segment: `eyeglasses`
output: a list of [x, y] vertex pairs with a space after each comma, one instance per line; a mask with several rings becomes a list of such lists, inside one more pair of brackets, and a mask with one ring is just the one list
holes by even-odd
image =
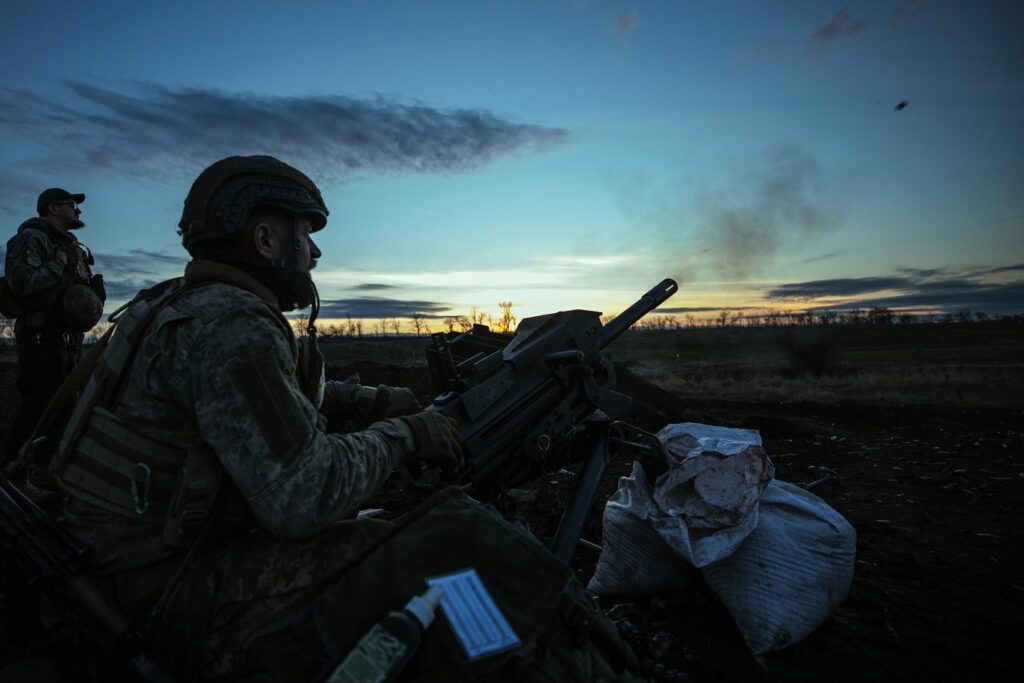
[[54, 202], [54, 205], [59, 206], [71, 206], [78, 209], [78, 203], [72, 200], [65, 200], [67, 201]]

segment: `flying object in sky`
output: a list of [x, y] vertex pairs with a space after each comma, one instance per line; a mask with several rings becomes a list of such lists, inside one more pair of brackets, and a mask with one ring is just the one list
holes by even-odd
[[900, 102], [895, 106], [894, 111], [898, 112], [904, 109], [908, 106], [909, 102], [906, 100], [904, 100]]

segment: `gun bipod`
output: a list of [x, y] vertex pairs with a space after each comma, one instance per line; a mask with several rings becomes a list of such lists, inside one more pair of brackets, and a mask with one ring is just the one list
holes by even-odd
[[634, 457], [657, 468], [665, 468], [662, 445], [654, 435], [623, 421], [614, 421], [600, 411], [595, 411], [571, 437], [573, 452], [585, 452], [585, 464], [561, 519], [551, 546], [551, 552], [568, 566], [579, 542], [580, 536], [596, 495], [598, 486], [607, 466], [619, 458], [624, 450], [634, 451]]

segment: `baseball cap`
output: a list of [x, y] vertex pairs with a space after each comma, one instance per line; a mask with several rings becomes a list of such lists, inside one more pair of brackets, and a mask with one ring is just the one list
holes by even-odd
[[49, 204], [60, 201], [67, 200], [72, 200], [79, 204], [85, 202], [85, 195], [80, 193], [74, 194], [60, 188], [51, 188], [42, 192], [39, 196], [37, 202], [37, 213], [42, 215]]

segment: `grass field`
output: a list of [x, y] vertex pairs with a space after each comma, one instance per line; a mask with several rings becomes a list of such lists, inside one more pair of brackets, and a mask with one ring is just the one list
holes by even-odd
[[[1013, 322], [766, 328], [739, 327], [630, 331], [609, 347], [612, 357], [645, 379], [683, 398], [762, 402], [858, 403], [863, 404], [994, 406], [1024, 408], [1024, 326]], [[388, 338], [324, 342], [329, 364], [369, 361], [405, 366], [424, 365], [424, 338]]]

